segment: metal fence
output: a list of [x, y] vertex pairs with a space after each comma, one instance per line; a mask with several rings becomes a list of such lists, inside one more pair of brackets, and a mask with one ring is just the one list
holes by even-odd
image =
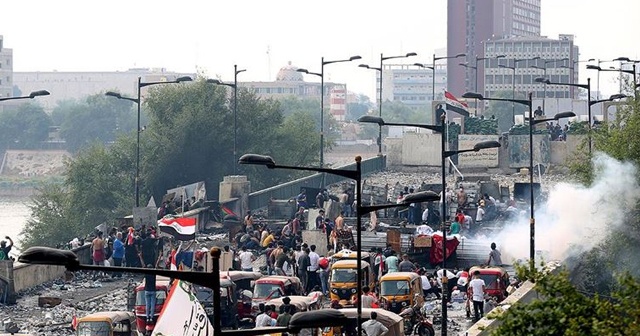
[[[294, 197], [300, 193], [300, 188], [320, 188], [322, 181], [322, 173], [317, 173], [310, 176], [302, 178], [272, 187], [258, 191], [249, 194], [249, 209], [259, 209], [267, 206], [270, 199], [288, 199]], [[369, 174], [386, 169], [386, 156], [378, 156], [372, 158], [366, 159], [361, 162], [362, 175], [365, 176]], [[325, 184], [328, 185], [339, 183], [348, 179], [343, 177], [326, 173], [325, 180]], [[355, 163], [335, 168], [338, 169], [355, 169], [356, 164]]]

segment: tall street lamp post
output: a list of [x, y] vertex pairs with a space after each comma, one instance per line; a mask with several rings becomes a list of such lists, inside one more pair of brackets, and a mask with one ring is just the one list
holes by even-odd
[[448, 59], [464, 57], [468, 56], [465, 54], [467, 53], [460, 53], [455, 55], [443, 56], [437, 57], [436, 54], [433, 54], [432, 67], [433, 67], [432, 88], [432, 101], [435, 101], [435, 85], [436, 65], [435, 65], [437, 60]]
[[[384, 56], [381, 52], [380, 57], [380, 67], [373, 67], [366, 64], [360, 64], [359, 67], [377, 71], [379, 72], [379, 88], [378, 86], [379, 94], [379, 117], [382, 117], [383, 89], [383, 62], [386, 60], [402, 58], [407, 58], [413, 56], [417, 56], [417, 53], [411, 52], [404, 55], [392, 56]], [[382, 154], [382, 129], [380, 126], [379, 130], [378, 143], [378, 155], [381, 156]]]
[[225, 83], [219, 80], [215, 79], [208, 79], [206, 82], [211, 84], [227, 86], [233, 88], [234, 100], [234, 132], [233, 136], [234, 140], [233, 145], [233, 160], [232, 164], [233, 168], [233, 174], [237, 176], [237, 129], [238, 131], [237, 122], [237, 118], [238, 98], [237, 100], [238, 85], [237, 78], [239, 74], [246, 71], [246, 69], [242, 69], [238, 70], [238, 66], [234, 64], [234, 83]]
[[420, 192], [408, 195], [401, 204], [389, 204], [365, 206], [362, 205], [362, 177], [361, 162], [362, 158], [359, 156], [355, 157], [356, 166], [356, 170], [336, 169], [317, 167], [306, 167], [279, 165], [269, 156], [253, 154], [246, 154], [240, 157], [239, 162], [241, 164], [263, 165], [270, 169], [285, 169], [305, 171], [311, 171], [336, 175], [355, 180], [356, 182], [356, 208], [357, 214], [356, 218], [357, 252], [357, 293], [358, 297], [357, 312], [357, 325], [361, 326], [362, 304], [360, 297], [362, 294], [362, 273], [361, 264], [362, 260], [361, 255], [361, 233], [362, 229], [361, 218], [364, 214], [383, 209], [404, 206], [413, 203], [428, 202], [438, 200], [439, 196], [432, 191]]
[[50, 95], [50, 92], [46, 90], [37, 90], [39, 91], [34, 91], [30, 93], [30, 94], [26, 96], [10, 97], [0, 97], [0, 101], [16, 100], [27, 99], [33, 99], [36, 97], [41, 96], [45, 96]]
[[[446, 142], [445, 124], [444, 123], [446, 116], [442, 116], [442, 123], [439, 125], [417, 124], [411, 123], [399, 123], [385, 122], [382, 118], [368, 115], [359, 118], [358, 121], [365, 123], [375, 123], [381, 126], [402, 126], [415, 127], [432, 130], [441, 134], [441, 151], [442, 155], [441, 162], [441, 170], [442, 198], [437, 198], [442, 201], [441, 210], [441, 228], [443, 235], [443, 255], [442, 268], [446, 270], [446, 221], [447, 217], [446, 196], [446, 181], [445, 160], [449, 157], [461, 153], [473, 151], [478, 151], [484, 149], [500, 147], [500, 143], [496, 141], [489, 141], [477, 143], [473, 149], [468, 149], [456, 151], [447, 151], [445, 146]], [[447, 297], [448, 293], [446, 284], [448, 280], [446, 272], [443, 272], [442, 287], [442, 293], [443, 297], [442, 304], [442, 335], [446, 335], [447, 331]]]
[[142, 82], [142, 78], [138, 76], [137, 85], [137, 98], [134, 98], [123, 96], [119, 93], [111, 91], [106, 92], [104, 95], [134, 102], [137, 106], [137, 127], [136, 150], [136, 158], [135, 181], [134, 179], [135, 187], [135, 206], [139, 208], [139, 179], [140, 153], [141, 113], [141, 88], [144, 87], [155, 85], [178, 83], [192, 81], [192, 78], [188, 76], [183, 76], [170, 81]]
[[[475, 59], [475, 82], [474, 91], [477, 92], [481, 92], [478, 88], [478, 77], [479, 61], [482, 61], [494, 59], [499, 59], [504, 58], [507, 56], [505, 55], [498, 55], [494, 57], [479, 57], [476, 54]], [[477, 104], [479, 103], [475, 99], [476, 109], [477, 111]], [[484, 75], [484, 70], [485, 68], [483, 65], [483, 73]], [[482, 91], [483, 93], [484, 91], [484, 86]], [[484, 79], [483, 82], [484, 84]]]
[[544, 83], [547, 85], [564, 85], [576, 87], [583, 88], [587, 90], [588, 115], [588, 148], [589, 157], [591, 156], [592, 150], [591, 131], [592, 127], [592, 117], [591, 106], [594, 104], [591, 104], [591, 81], [589, 77], [587, 80], [587, 84], [571, 83], [564, 83], [552, 82], [546, 78], [535, 78], [535, 81], [538, 82]]
[[[296, 71], [303, 73], [320, 77], [321, 82], [320, 87], [321, 88], [320, 101], [321, 104], [320, 109], [320, 167], [324, 167], [324, 100], [325, 96], [324, 91], [324, 66], [329, 64], [347, 62], [356, 60], [361, 59], [361, 56], [353, 56], [348, 59], [337, 60], [329, 61], [325, 61], [323, 56], [321, 59], [321, 69], [320, 73], [311, 72], [306, 69], [297, 69]], [[323, 173], [322, 178], [322, 182], [321, 189], [325, 188], [325, 176]]]

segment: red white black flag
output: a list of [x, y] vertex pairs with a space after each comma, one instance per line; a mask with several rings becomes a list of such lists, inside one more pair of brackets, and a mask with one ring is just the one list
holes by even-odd
[[158, 227], [161, 232], [174, 236], [176, 240], [183, 241], [195, 240], [196, 226], [196, 218], [184, 218], [180, 217], [176, 218], [172, 217], [165, 217], [158, 221]]
[[454, 95], [447, 91], [445, 91], [446, 106], [446, 110], [448, 111], [452, 111], [464, 116], [469, 117], [468, 104], [462, 102], [457, 99]]

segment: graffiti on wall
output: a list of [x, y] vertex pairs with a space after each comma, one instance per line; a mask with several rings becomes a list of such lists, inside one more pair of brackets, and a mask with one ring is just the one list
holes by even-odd
[[[509, 135], [509, 164], [510, 168], [522, 168], [530, 166], [529, 161], [529, 135]], [[550, 151], [549, 134], [533, 135], [533, 161], [534, 165], [540, 164], [547, 165], [550, 161]]]

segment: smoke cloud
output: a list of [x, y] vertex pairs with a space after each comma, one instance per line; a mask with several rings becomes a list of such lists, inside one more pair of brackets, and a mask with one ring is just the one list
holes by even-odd
[[[616, 160], [602, 153], [596, 153], [592, 161], [594, 169], [594, 182], [590, 186], [561, 182], [550, 188], [547, 202], [536, 207], [535, 219], [536, 262], [541, 256], [545, 261], [554, 260], [564, 260], [571, 255], [579, 254], [592, 248], [605, 239], [611, 229], [623, 225], [629, 212], [640, 198], [640, 190], [636, 177], [637, 169], [633, 164]], [[530, 234], [529, 211], [527, 210], [518, 222], [505, 225], [505, 229], [492, 239], [502, 251], [504, 262], [529, 259], [529, 238]]]

